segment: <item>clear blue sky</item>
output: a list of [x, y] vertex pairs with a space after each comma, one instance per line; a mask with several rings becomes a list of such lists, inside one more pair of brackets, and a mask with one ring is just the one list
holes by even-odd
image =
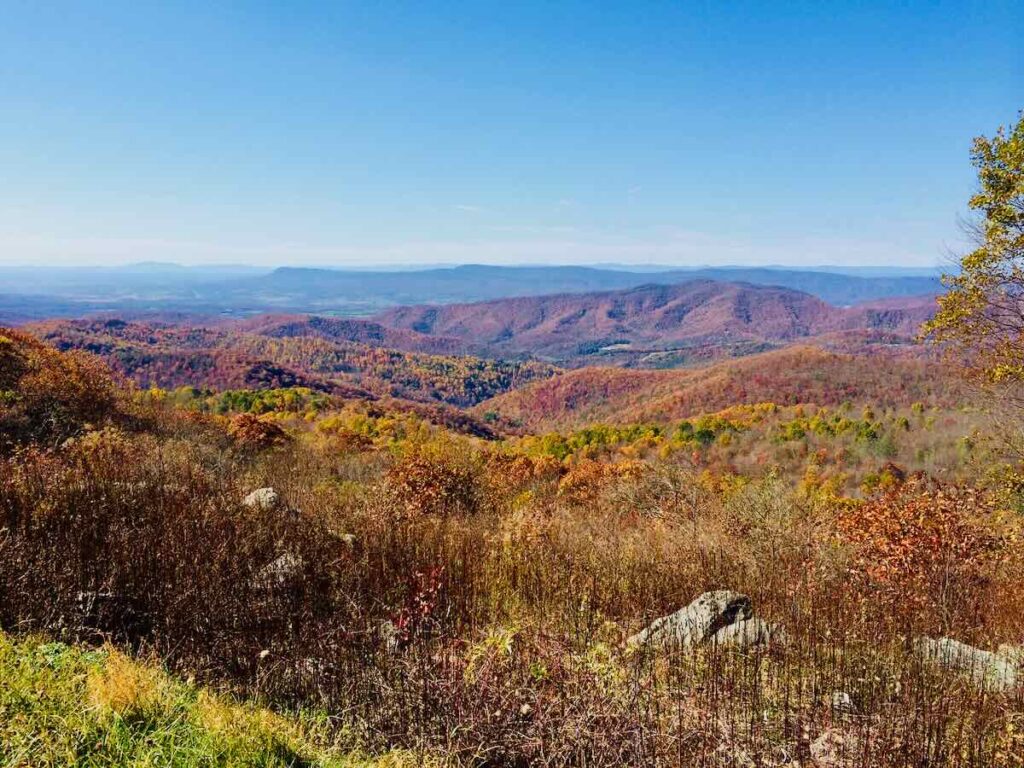
[[956, 221], [974, 184], [968, 154], [971, 137], [1012, 121], [1024, 104], [1024, 2], [654, 2], [382, 3], [318, 2], [71, 3], [5, 0], [0, 9], [0, 263], [109, 263], [166, 259], [185, 263], [354, 264], [431, 262], [904, 264], [934, 265], [959, 241]]

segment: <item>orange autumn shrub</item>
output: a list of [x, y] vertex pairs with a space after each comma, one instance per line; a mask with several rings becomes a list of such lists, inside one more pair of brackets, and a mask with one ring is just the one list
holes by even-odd
[[242, 413], [232, 418], [228, 427], [228, 433], [235, 441], [238, 446], [244, 450], [258, 451], [287, 444], [290, 439], [288, 435], [281, 426], [270, 420], [248, 413]]
[[851, 585], [870, 608], [897, 620], [906, 619], [933, 625], [933, 630], [941, 630], [955, 623], [981, 628], [997, 609], [989, 591], [1000, 568], [1008, 563], [1012, 553], [1012, 531], [1000, 522], [994, 499], [988, 492], [915, 478], [858, 507], [841, 508], [836, 519], [840, 541], [853, 548], [848, 566]]
[[554, 457], [545, 455], [537, 456], [498, 452], [487, 454], [486, 461], [487, 480], [494, 493], [506, 496], [520, 492], [536, 483], [557, 481], [565, 472], [565, 466]]
[[591, 504], [597, 501], [608, 488], [618, 481], [638, 481], [649, 466], [640, 460], [628, 460], [616, 463], [609, 463], [585, 459], [572, 468], [560, 481], [558, 487], [558, 495], [569, 503], [579, 505]]
[[399, 517], [409, 518], [474, 514], [482, 507], [484, 499], [482, 471], [477, 455], [467, 455], [456, 443], [443, 442], [412, 447], [386, 472], [384, 479], [384, 496], [393, 514]]
[[51, 445], [109, 421], [118, 415], [118, 391], [108, 368], [98, 359], [87, 353], [76, 351], [61, 353], [27, 334], [9, 329], [0, 328], [0, 446], [33, 441]]

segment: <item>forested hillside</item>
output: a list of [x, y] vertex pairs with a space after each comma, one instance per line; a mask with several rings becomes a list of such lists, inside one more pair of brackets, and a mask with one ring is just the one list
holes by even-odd
[[894, 300], [845, 308], [835, 307], [808, 294], [787, 289], [726, 282], [694, 281], [676, 285], [648, 285], [623, 291], [516, 298], [479, 303], [397, 308], [376, 316], [381, 325], [449, 338], [456, 338], [496, 356], [533, 355], [570, 364], [591, 364], [602, 359], [657, 366], [667, 351], [682, 354], [720, 349], [733, 354], [757, 351], [841, 331], [887, 332], [912, 340], [921, 324], [934, 314], [935, 304], [931, 297]]
[[209, 386], [219, 389], [269, 388], [298, 386], [359, 397], [388, 396], [467, 406], [555, 371], [550, 365], [532, 362], [501, 362], [460, 355], [442, 355], [402, 351], [350, 340], [356, 338], [404, 343], [406, 348], [437, 348], [437, 342], [421, 339], [416, 333], [386, 332], [376, 326], [318, 318], [302, 319], [260, 318], [256, 320], [202, 325], [118, 320], [49, 321], [28, 328], [60, 349], [80, 349], [99, 355], [117, 371], [145, 387]]
[[480, 403], [474, 411], [533, 429], [583, 426], [596, 422], [667, 421], [719, 410], [735, 405], [760, 403], [838, 405], [845, 402], [905, 408], [915, 402], [946, 408], [972, 402], [971, 390], [944, 362], [896, 353], [891, 356], [855, 354], [798, 346], [694, 369], [667, 371], [590, 367], [564, 372]]

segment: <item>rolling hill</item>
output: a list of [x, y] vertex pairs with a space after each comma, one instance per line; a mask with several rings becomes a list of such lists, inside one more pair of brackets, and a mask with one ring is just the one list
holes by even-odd
[[941, 363], [900, 354], [884, 357], [844, 354], [807, 346], [795, 346], [696, 369], [661, 371], [592, 367], [571, 370], [482, 402], [472, 410], [482, 416], [533, 431], [580, 427], [595, 423], [665, 422], [720, 410], [730, 406], [771, 401], [783, 405], [807, 404], [832, 405], [869, 402], [881, 407], [910, 405], [915, 402], [951, 407], [969, 399], [962, 382]]
[[243, 321], [231, 322], [228, 327], [241, 332], [276, 338], [318, 338], [334, 342], [353, 342], [376, 347], [384, 347], [405, 352], [421, 352], [431, 354], [465, 354], [471, 345], [458, 339], [430, 335], [403, 329], [386, 327], [377, 322], [353, 318], [342, 318], [302, 315], [261, 315]]
[[100, 356], [113, 368], [144, 387], [198, 386], [219, 389], [301, 387], [352, 397], [393, 397], [465, 407], [538, 377], [553, 375], [557, 369], [543, 363], [491, 361], [465, 355], [446, 355], [402, 350], [351, 340], [379, 335], [381, 341], [404, 342], [410, 347], [433, 349], [446, 346], [447, 342], [403, 331], [391, 332], [374, 325], [318, 318], [264, 317], [238, 321], [215, 320], [200, 325], [194, 318], [178, 323], [113, 319], [57, 320], [26, 326], [27, 330], [62, 350], [82, 349]]

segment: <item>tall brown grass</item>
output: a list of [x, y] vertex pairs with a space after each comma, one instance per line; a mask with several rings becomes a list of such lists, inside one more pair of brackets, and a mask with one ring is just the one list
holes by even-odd
[[[29, 448], [4, 458], [0, 467], [0, 620], [5, 628], [43, 630], [90, 643], [108, 639], [159, 655], [174, 667], [275, 701], [322, 706], [368, 745], [442, 749], [480, 765], [772, 765], [807, 759], [810, 742], [831, 727], [842, 731], [854, 765], [996, 765], [1016, 754], [1020, 696], [989, 693], [924, 666], [908, 652], [913, 635], [936, 629], [932, 608], [911, 600], [885, 602], [886, 622], [878, 621], [873, 584], [857, 578], [857, 542], [837, 534], [837, 511], [801, 501], [778, 480], [749, 485], [731, 497], [704, 490], [689, 468], [662, 466], [659, 482], [639, 476], [599, 488], [582, 503], [542, 472], [491, 473], [484, 455], [452, 457], [450, 441], [405, 455], [343, 456], [297, 445], [255, 454], [187, 437], [107, 430], [88, 434], [54, 452]], [[788, 645], [741, 652], [709, 647], [664, 656], [626, 651], [625, 635], [706, 590], [725, 587], [749, 593], [760, 615], [786, 628]], [[1020, 639], [1022, 624], [1012, 557], [959, 589], [973, 589], [969, 620], [953, 611], [940, 629], [988, 646]], [[410, 506], [417, 471], [458, 493], [452, 502]], [[247, 490], [268, 483], [279, 489], [286, 503], [275, 510], [250, 509], [239, 502]], [[854, 713], [832, 711], [836, 691], [851, 696]], [[361, 479], [365, 491], [352, 494], [353, 476]]]

